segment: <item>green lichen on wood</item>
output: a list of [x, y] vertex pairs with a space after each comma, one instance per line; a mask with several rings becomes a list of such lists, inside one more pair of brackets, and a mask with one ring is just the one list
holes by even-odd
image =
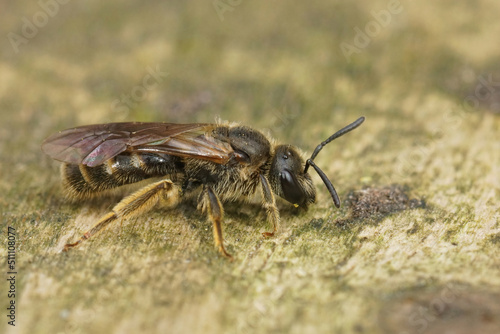
[[[388, 9], [388, 2], [336, 3], [321, 1], [287, 4], [279, 2], [236, 2], [220, 17], [212, 2], [136, 3], [86, 1], [85, 6], [71, 2], [60, 6], [57, 14], [16, 52], [5, 38], [0, 63], [0, 203], [2, 210], [2, 240], [6, 241], [6, 227], [14, 226], [18, 234], [17, 253], [18, 327], [0, 323], [1, 332], [12, 333], [396, 333], [439, 333], [445, 329], [500, 333], [498, 292], [500, 288], [500, 203], [500, 121], [498, 106], [500, 93], [497, 39], [499, 2], [483, 0], [473, 6], [466, 2], [417, 4], [401, 1], [402, 10], [363, 48], [346, 59], [339, 45], [355, 42], [356, 30], [376, 21], [374, 14]], [[317, 202], [307, 213], [280, 203], [282, 226], [276, 238], [263, 239], [260, 233], [270, 228], [258, 203], [227, 204], [224, 225], [227, 248], [236, 257], [233, 263], [219, 256], [213, 245], [212, 227], [189, 201], [172, 210], [157, 209], [146, 215], [114, 225], [65, 255], [58, 252], [67, 241], [77, 238], [118, 201], [122, 193], [88, 203], [67, 203], [59, 183], [59, 165], [40, 152], [41, 141], [53, 132], [78, 125], [122, 121], [214, 122], [216, 116], [262, 129], [280, 141], [297, 145], [308, 153], [332, 132], [363, 115], [368, 119], [360, 128], [332, 143], [315, 159], [318, 165], [330, 176], [344, 204], [337, 210], [318, 176], [313, 177], [319, 193]], [[12, 5], [0, 24], [1, 35], [22, 34], [23, 17], [30, 19], [42, 8], [35, 3]], [[166, 74], [128, 104], [122, 99], [140, 91], [146, 76], [155, 70]]]

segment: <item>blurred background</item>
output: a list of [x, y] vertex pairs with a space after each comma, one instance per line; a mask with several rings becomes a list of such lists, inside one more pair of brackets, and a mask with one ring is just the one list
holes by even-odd
[[[1, 2], [0, 95], [0, 203], [2, 207], [2, 228], [18, 226], [21, 263], [18, 285], [24, 302], [19, 306], [19, 328], [11, 333], [116, 332], [239, 332], [440, 333], [451, 328], [457, 333], [497, 331], [499, 303], [488, 296], [500, 287], [499, 277], [500, 115], [499, 2], [494, 0], [422, 2], [408, 1], [321, 1], [293, 2], [229, 0], [191, 1], [106, 1], [44, 0]], [[153, 215], [155, 222], [115, 228], [127, 236], [116, 246], [112, 231], [87, 249], [65, 257], [55, 255], [57, 246], [85, 230], [96, 218], [114, 205], [112, 201], [92, 207], [66, 203], [59, 185], [58, 165], [40, 152], [41, 141], [54, 132], [79, 125], [122, 121], [213, 122], [217, 119], [239, 122], [265, 131], [281, 142], [297, 145], [309, 154], [321, 140], [364, 114], [367, 120], [361, 128], [329, 145], [316, 161], [331, 178], [342, 199], [367, 187], [401, 186], [426, 207], [386, 216], [337, 224], [352, 212], [346, 203], [340, 211], [334, 209], [319, 177], [313, 176], [319, 192], [317, 207], [298, 216], [284, 212], [284, 233], [274, 241], [262, 241], [258, 234], [267, 226], [260, 208], [228, 211], [226, 232], [231, 252], [238, 256], [234, 264], [227, 264], [213, 249], [210, 228], [186, 208], [179, 213]], [[413, 316], [419, 306], [430, 308], [449, 283], [458, 306], [443, 302], [449, 312]], [[136, 246], [170, 232], [166, 246]], [[451, 316], [462, 309], [463, 324]], [[464, 304], [480, 307], [476, 314]], [[182, 222], [167, 229], [172, 220]]]

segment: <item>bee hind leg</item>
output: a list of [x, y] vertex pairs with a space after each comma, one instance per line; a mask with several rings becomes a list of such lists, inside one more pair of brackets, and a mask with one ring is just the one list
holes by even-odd
[[137, 216], [150, 210], [160, 202], [166, 206], [173, 206], [178, 203], [180, 196], [179, 188], [173, 184], [171, 180], [162, 180], [151, 184], [126, 197], [113, 208], [111, 212], [102, 217], [98, 222], [74, 243], [68, 243], [64, 246], [63, 251], [66, 251], [78, 245], [82, 242], [94, 235], [111, 223], [117, 220], [129, 218]]

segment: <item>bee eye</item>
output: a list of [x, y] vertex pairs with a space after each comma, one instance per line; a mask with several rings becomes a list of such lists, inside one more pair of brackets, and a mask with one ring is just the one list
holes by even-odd
[[283, 155], [284, 160], [285, 159], [288, 159], [288, 155], [284, 154], [286, 155]]
[[286, 169], [285, 171], [278, 173], [281, 180], [281, 184], [283, 192], [283, 196], [282, 197], [288, 201], [293, 204], [302, 203], [305, 201], [305, 195], [302, 188], [295, 175]]

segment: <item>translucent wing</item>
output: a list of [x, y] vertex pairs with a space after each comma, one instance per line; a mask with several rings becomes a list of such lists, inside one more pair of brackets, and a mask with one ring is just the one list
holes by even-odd
[[126, 122], [84, 126], [62, 131], [47, 138], [42, 145], [42, 150], [54, 159], [73, 164], [83, 164], [90, 167], [94, 167], [125, 151], [136, 152], [158, 152], [183, 157], [191, 157], [215, 162], [221, 164], [226, 163], [234, 153], [232, 147], [226, 142], [212, 137], [212, 131], [217, 125], [196, 123], [190, 124], [153, 123]]

